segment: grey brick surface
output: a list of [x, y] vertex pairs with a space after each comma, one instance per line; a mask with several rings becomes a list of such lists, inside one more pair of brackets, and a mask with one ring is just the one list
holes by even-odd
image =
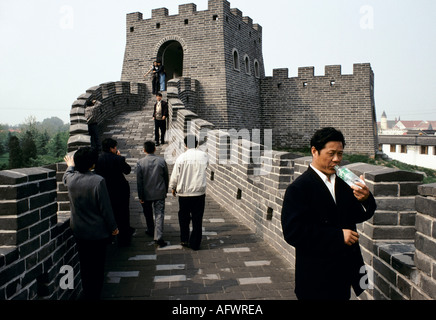
[[[290, 300], [296, 299], [294, 292], [294, 271], [278, 252], [267, 244], [211, 198], [207, 196], [204, 220], [204, 232], [201, 250], [193, 251], [179, 246], [178, 200], [169, 193], [166, 202], [164, 239], [169, 242], [169, 247], [160, 249], [155, 248], [152, 238], [145, 234], [145, 221], [140, 204], [137, 199], [135, 170], [128, 177], [131, 188], [130, 214], [131, 224], [137, 230], [130, 247], [121, 247], [112, 244], [109, 249], [103, 295], [105, 299], [176, 300], [251, 300], [255, 299]], [[118, 148], [134, 169], [138, 158], [143, 157], [142, 148], [143, 142], [147, 139], [153, 139], [153, 123], [151, 119], [151, 103], [143, 110], [119, 115], [116, 121], [104, 130], [103, 137], [111, 136], [118, 141]], [[131, 272], [138, 271], [138, 277], [110, 277], [116, 272]], [[179, 265], [179, 269], [169, 270], [159, 270], [163, 267], [169, 268]], [[158, 148], [158, 152], [162, 154], [167, 145]], [[236, 249], [236, 252], [227, 252], [227, 249]]]

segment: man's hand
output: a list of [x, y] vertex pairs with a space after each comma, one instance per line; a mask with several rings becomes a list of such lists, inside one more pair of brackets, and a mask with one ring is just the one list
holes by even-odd
[[69, 155], [66, 155], [64, 158], [64, 160], [67, 164], [68, 167], [74, 167], [75, 165], [73, 157]]
[[175, 189], [172, 189], [172, 194], [175, 198], [176, 197], [176, 193], [177, 193]]
[[112, 233], [113, 236], [115, 236], [119, 234], [119, 229], [117, 229], [119, 228], [115, 229]]
[[356, 232], [351, 230], [345, 229], [343, 229], [344, 239], [344, 243], [349, 246], [351, 246], [358, 242], [359, 236], [360, 235]]
[[[358, 201], [362, 202], [366, 201], [369, 197], [370, 193], [369, 188], [364, 184], [360, 183], [356, 182], [358, 183], [354, 183], [359, 187], [353, 186], [352, 185], [353, 192]], [[364, 177], [363, 176], [359, 177], [364, 181]]]

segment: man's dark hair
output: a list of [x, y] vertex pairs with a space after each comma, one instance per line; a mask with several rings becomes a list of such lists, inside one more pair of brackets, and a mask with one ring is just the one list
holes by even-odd
[[195, 135], [187, 135], [184, 139], [184, 143], [185, 145], [188, 149], [197, 148], [198, 144], [198, 141]]
[[343, 136], [342, 132], [332, 127], [326, 127], [316, 131], [312, 138], [310, 143], [311, 147], [315, 147], [315, 149], [319, 152], [324, 148], [327, 143], [333, 141], [337, 141], [342, 142], [344, 148], [346, 144], [344, 136]]
[[159, 91], [156, 95], [157, 96], [162, 97], [162, 95]]
[[96, 150], [90, 147], [82, 147], [75, 152], [73, 159], [74, 159], [75, 169], [81, 173], [85, 173], [89, 171], [97, 161], [98, 159], [98, 154]]
[[146, 141], [144, 144], [144, 151], [145, 149], [146, 153], [151, 154], [155, 152], [156, 147], [154, 142], [150, 141]]
[[117, 141], [111, 138], [106, 138], [102, 143], [102, 150], [105, 152], [110, 152], [110, 148], [115, 148], [117, 145]]

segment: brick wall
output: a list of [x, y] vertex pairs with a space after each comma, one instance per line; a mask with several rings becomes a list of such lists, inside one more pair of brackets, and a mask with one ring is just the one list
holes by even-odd
[[80, 95], [72, 105], [70, 113], [70, 137], [68, 141], [68, 152], [76, 150], [82, 146], [89, 146], [91, 141], [88, 131], [87, 121], [85, 115], [85, 110], [87, 101], [97, 100], [102, 102], [97, 121], [100, 127], [113, 119], [121, 112], [141, 110], [145, 106], [146, 102], [150, 97], [146, 95], [146, 88], [145, 84], [138, 83], [118, 82], [109, 82], [88, 89], [84, 94]]
[[[79, 295], [81, 288], [80, 283], [78, 258], [72, 233], [69, 227], [69, 214], [58, 214], [56, 171], [45, 168], [29, 168], [0, 171], [0, 300], [71, 299]], [[75, 290], [63, 290], [59, 288], [59, 281], [64, 274], [60, 272], [62, 266], [67, 265], [73, 267], [75, 278]]]
[[374, 75], [370, 64], [355, 64], [353, 74], [345, 75], [341, 73], [341, 65], [325, 66], [325, 76], [315, 76], [313, 67], [298, 68], [298, 77], [288, 77], [288, 69], [274, 69], [272, 77], [267, 77], [261, 81], [262, 117], [263, 129], [273, 129], [273, 144], [276, 148], [285, 147], [299, 148], [308, 146], [312, 135], [317, 130], [323, 127], [332, 126], [342, 130], [346, 137], [347, 147], [348, 152], [374, 156], [378, 146], [377, 139], [374, 94]]

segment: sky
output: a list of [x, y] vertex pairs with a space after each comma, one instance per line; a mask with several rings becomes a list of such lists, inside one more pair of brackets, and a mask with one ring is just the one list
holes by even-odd
[[[265, 1], [231, 0], [231, 7], [240, 10], [263, 28], [263, 55], [266, 75], [271, 76], [274, 68], [288, 68], [290, 77], [297, 77], [298, 67], [315, 66], [315, 75], [324, 75], [324, 66], [329, 65], [342, 65], [342, 74], [351, 74], [355, 63], [370, 63], [375, 74], [375, 92], [376, 114], [378, 122], [384, 110], [390, 120], [397, 118], [404, 120], [436, 120], [436, 2], [432, 0], [275, 0]], [[55, 116], [68, 123], [71, 106], [76, 99], [89, 88], [107, 82], [120, 80], [126, 39], [126, 13], [142, 12], [145, 20], [151, 18], [151, 9], [167, 7], [170, 15], [178, 14], [179, 4], [196, 3], [198, 12], [207, 9], [208, 0], [85, 0], [0, 0], [0, 123], [14, 125], [25, 122], [31, 116], [38, 121]]]

